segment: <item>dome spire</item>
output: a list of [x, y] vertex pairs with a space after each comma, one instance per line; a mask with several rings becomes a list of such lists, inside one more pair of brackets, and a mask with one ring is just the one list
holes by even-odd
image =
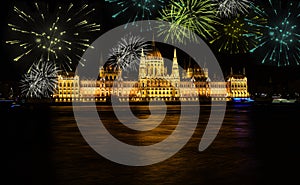
[[153, 33], [152, 46], [152, 51], [151, 52], [147, 52], [147, 58], [150, 58], [148, 57], [153, 58], [153, 57], [156, 58], [162, 58], [162, 56], [159, 50], [157, 49], [159, 48], [156, 48], [154, 39], [154, 35]]
[[153, 50], [155, 47], [155, 42], [154, 38], [154, 34], [153, 32], [152, 40], [152, 44]]

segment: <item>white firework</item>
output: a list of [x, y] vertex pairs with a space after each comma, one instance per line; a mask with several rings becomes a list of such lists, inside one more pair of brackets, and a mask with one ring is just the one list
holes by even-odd
[[130, 70], [136, 70], [140, 60], [142, 51], [146, 53], [149, 49], [149, 44], [143, 40], [145, 39], [139, 36], [134, 36], [130, 34], [127, 35], [126, 35], [119, 41], [117, 45], [110, 50], [109, 58], [108, 60], [108, 64], [117, 68], [121, 69], [125, 71]]
[[218, 15], [222, 17], [229, 17], [236, 16], [239, 14], [243, 14], [248, 13], [248, 10], [251, 5], [253, 2], [249, 0], [213, 0], [211, 1], [217, 2], [218, 6]]
[[57, 76], [60, 71], [53, 62], [43, 62], [41, 61], [37, 63], [32, 65], [31, 69], [25, 74], [23, 76], [20, 87], [21, 87], [21, 94], [28, 98], [49, 98], [54, 92], [57, 86]]

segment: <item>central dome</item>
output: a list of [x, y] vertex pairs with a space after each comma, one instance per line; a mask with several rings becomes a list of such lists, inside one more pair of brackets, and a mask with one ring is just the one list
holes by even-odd
[[147, 56], [147, 58], [162, 58], [162, 56], [159, 50], [155, 50], [150, 52], [149, 52]]
[[152, 51], [148, 52], [147, 57], [148, 58], [162, 58], [162, 55], [160, 51], [155, 47], [154, 42], [152, 45]]

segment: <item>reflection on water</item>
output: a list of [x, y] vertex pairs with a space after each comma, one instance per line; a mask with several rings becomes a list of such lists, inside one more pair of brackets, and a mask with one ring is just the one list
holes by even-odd
[[[229, 184], [233, 185], [248, 184], [268, 184], [278, 182], [286, 184], [296, 179], [295, 173], [291, 167], [299, 167], [298, 137], [299, 133], [295, 130], [300, 128], [298, 115], [300, 111], [295, 108], [272, 108], [245, 106], [237, 106], [229, 105], [227, 109], [224, 121], [221, 130], [212, 145], [203, 152], [198, 152], [198, 146], [208, 120], [210, 112], [210, 106], [201, 106], [199, 122], [194, 134], [182, 150], [167, 160], [157, 164], [143, 167], [130, 167], [114, 163], [98, 155], [86, 142], [81, 135], [74, 119], [71, 106], [53, 106], [46, 110], [50, 114], [44, 114], [38, 110], [32, 110], [19, 116], [24, 116], [23, 131], [12, 126], [8, 127], [10, 136], [19, 139], [9, 144], [21, 144], [21, 151], [10, 147], [15, 154], [9, 158], [13, 162], [9, 165], [15, 177], [18, 177], [21, 183], [11, 183], [15, 184], [131, 184], [135, 185], [144, 184]], [[116, 120], [111, 107], [107, 106], [97, 107], [99, 114], [107, 129], [113, 136], [122, 141], [132, 145], [148, 146], [161, 141], [168, 137], [176, 128], [180, 112], [179, 107], [173, 106], [168, 109], [164, 122], [150, 131], [134, 131]], [[139, 106], [132, 109], [135, 116], [144, 119], [149, 116], [148, 108]], [[142, 155], [147, 156], [157, 155], [155, 150]], [[281, 145], [281, 150], [275, 150]], [[34, 118], [32, 114], [39, 115]], [[101, 142], [109, 142], [104, 140]]]
[[[66, 172], [57, 174], [64, 176], [57, 178], [62, 180], [72, 178], [78, 173], [83, 173], [88, 176], [92, 176], [93, 179], [103, 179], [104, 184], [126, 183], [127, 184], [143, 184], [147, 182], [150, 184], [186, 184], [192, 182], [199, 184], [203, 183], [207, 184], [226, 181], [232, 183], [235, 181], [239, 182], [241, 179], [233, 180], [235, 179], [226, 178], [234, 173], [241, 173], [242, 176], [249, 176], [241, 170], [249, 171], [255, 169], [256, 165], [251, 154], [246, 153], [248, 140], [247, 135], [241, 135], [236, 129], [249, 130], [248, 125], [238, 124], [247, 121], [247, 114], [239, 114], [240, 118], [234, 113], [236, 109], [227, 110], [231, 113], [226, 116], [222, 130], [212, 146], [208, 150], [201, 153], [198, 150], [199, 143], [209, 117], [210, 107], [203, 106], [201, 110], [201, 115], [198, 126], [193, 137], [187, 145], [178, 153], [166, 161], [146, 167], [128, 167], [116, 164], [103, 158], [89, 148], [86, 144], [82, 146], [82, 138], [79, 139], [80, 142], [74, 140], [77, 136], [66, 138], [65, 133], [62, 139], [60, 134], [57, 135], [56, 141], [68, 140], [69, 151], [77, 152], [77, 155], [72, 154], [69, 162], [61, 161], [60, 165], [70, 164], [74, 165], [73, 168], [68, 166], [64, 168]], [[180, 107], [173, 107], [167, 113], [163, 123], [151, 131], [141, 132], [130, 130], [116, 119], [110, 107], [100, 107], [99, 109], [101, 118], [108, 130], [118, 139], [132, 145], [150, 145], [161, 141], [171, 134], [176, 127], [180, 113]], [[78, 126], [72, 122], [72, 118], [70, 118], [69, 124], [65, 125], [66, 117], [59, 116], [52, 123], [56, 123], [56, 127], [65, 127], [74, 129]], [[138, 118], [143, 117], [147, 117], [149, 113], [145, 107], [134, 107], [133, 111]], [[65, 147], [55, 150], [54, 156], [58, 154], [58, 160], [60, 155], [59, 151], [66, 151]], [[156, 150], [142, 155], [156, 155]], [[71, 111], [71, 107], [64, 107], [63, 111]], [[252, 182], [256, 179], [252, 177], [247, 182]], [[101, 169], [104, 163], [106, 169]], [[81, 182], [85, 182], [85, 178], [83, 178]], [[55, 109], [62, 109], [60, 107], [56, 107]], [[81, 162], [86, 160], [87, 164]], [[74, 163], [74, 159], [78, 164]], [[60, 110], [57, 113], [61, 114]], [[189, 115], [182, 115], [188, 117]], [[53, 146], [60, 146], [58, 144]]]

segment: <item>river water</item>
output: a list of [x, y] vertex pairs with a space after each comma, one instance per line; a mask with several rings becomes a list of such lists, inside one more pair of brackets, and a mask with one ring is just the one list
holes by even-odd
[[[82, 136], [75, 121], [72, 106], [30, 106], [24, 110], [8, 111], [2, 114], [3, 138], [5, 149], [4, 166], [6, 174], [4, 180], [9, 184], [15, 185], [32, 184], [92, 185], [101, 184], [130, 184], [134, 185], [159, 184], [165, 185], [180, 184], [195, 184], [199, 185], [222, 184], [226, 185], [285, 184], [299, 184], [300, 148], [299, 139], [300, 124], [299, 120], [300, 111], [299, 106], [291, 105], [229, 105], [221, 128], [214, 142], [204, 151], [198, 151], [198, 146], [210, 115], [210, 106], [201, 106], [199, 122], [193, 135], [187, 144], [177, 153], [167, 160], [149, 166], [135, 167], [118, 164], [103, 157], [92, 149]], [[162, 124], [151, 131], [145, 132], [138, 132], [129, 129], [115, 119], [113, 111], [110, 106], [97, 106], [101, 118], [109, 132], [118, 139], [131, 145], [140, 145], [145, 146], [160, 142], [169, 136], [176, 128], [177, 120], [180, 115], [175, 105], [171, 106], [165, 120]], [[147, 107], [139, 106], [132, 109], [135, 115], [139, 118], [148, 117]], [[144, 155], [156, 155], [155, 151]]]

